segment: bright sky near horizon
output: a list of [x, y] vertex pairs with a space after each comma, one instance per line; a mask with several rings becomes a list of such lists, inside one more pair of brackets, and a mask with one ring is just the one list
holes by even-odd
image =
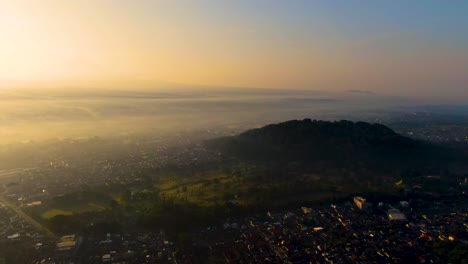
[[468, 91], [468, 1], [459, 0], [447, 1], [411, 1], [403, 0], [381, 1], [313, 1], [241, 0], [237, 1], [213, 0], [128, 1], [122, 0], [75, 1], [69, 0], [0, 0], [0, 87], [25, 86], [77, 86], [82, 85], [109, 86], [121, 84], [134, 85], [168, 82], [222, 86], [283, 88], [339, 91], [352, 89], [367, 90], [385, 94], [406, 95], [429, 94], [436, 96], [461, 97]]

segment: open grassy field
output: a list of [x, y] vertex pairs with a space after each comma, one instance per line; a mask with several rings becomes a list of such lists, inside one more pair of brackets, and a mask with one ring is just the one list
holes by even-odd
[[47, 211], [46, 211], [43, 213], [42, 213], [41, 217], [45, 219], [50, 219], [58, 215], [71, 215], [74, 213], [71, 211], [69, 211], [57, 209], [51, 209]]
[[241, 197], [240, 193], [246, 193], [251, 185], [245, 182], [240, 178], [233, 177], [219, 172], [212, 172], [206, 175], [202, 175], [191, 177], [170, 178], [162, 180], [158, 187], [161, 196], [169, 197], [207, 207], [221, 203], [226, 200], [236, 199], [241, 204], [247, 201]]
[[362, 181], [352, 173], [346, 178], [337, 173], [332, 174], [308, 173], [303, 174], [294, 172], [283, 177], [271, 177], [271, 171], [267, 171], [260, 167], [242, 165], [232, 170], [220, 169], [204, 170], [190, 175], [180, 176], [173, 174], [151, 179], [128, 186], [101, 186], [56, 197], [35, 209], [34, 215], [44, 220], [51, 220], [58, 215], [80, 217], [80, 214], [90, 212], [102, 213], [115, 212], [125, 217], [131, 218], [137, 216], [165, 214], [169, 208], [189, 208], [210, 214], [223, 208], [241, 208], [246, 211], [252, 211], [263, 208], [277, 208], [287, 206], [296, 206], [311, 203], [326, 203], [342, 199], [348, 199], [351, 195], [385, 191], [390, 193], [394, 191], [387, 188], [387, 184], [383, 182]]
[[98, 187], [88, 190], [71, 193], [61, 196], [55, 197], [45, 202], [40, 206], [32, 208], [28, 208], [27, 212], [31, 215], [47, 220], [59, 215], [68, 216], [88, 212], [99, 212], [110, 208], [113, 201], [117, 201], [116, 197], [120, 196], [120, 191], [110, 190], [104, 187]]
[[68, 208], [69, 210], [47, 207], [48, 210], [43, 212], [40, 216], [45, 219], [50, 219], [58, 215], [66, 215], [64, 216], [80, 213], [94, 211], [101, 211], [106, 210], [106, 208], [108, 208], [103, 205], [98, 204], [94, 203], [89, 203], [85, 204], [78, 204], [72, 207], [61, 207], [64, 208]]
[[[345, 199], [352, 195], [380, 192], [392, 194], [396, 191], [391, 180], [382, 176], [377, 177], [373, 180], [364, 181], [361, 176], [351, 171], [332, 171], [328, 173], [306, 173], [294, 172], [288, 173], [286, 177], [272, 177], [269, 170], [259, 166], [251, 166], [241, 165], [230, 171], [218, 170], [207, 171], [187, 177], [170, 177], [162, 178], [155, 186], [161, 196], [172, 198], [176, 201], [187, 202], [205, 207], [224, 205], [231, 202], [243, 207], [258, 206], [287, 206], [292, 204], [326, 202], [338, 199]], [[347, 172], [346, 178], [342, 175]]]

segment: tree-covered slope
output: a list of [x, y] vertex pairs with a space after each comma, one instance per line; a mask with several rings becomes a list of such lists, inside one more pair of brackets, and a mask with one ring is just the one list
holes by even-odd
[[359, 164], [374, 169], [390, 169], [419, 166], [443, 166], [453, 160], [453, 155], [448, 149], [425, 142], [411, 139], [398, 134], [386, 126], [379, 124], [371, 124], [363, 122], [339, 121], [334, 122], [305, 119], [303, 120], [294, 120], [265, 126], [261, 128], [249, 130], [236, 136], [220, 138], [208, 142], [209, 146], [224, 155], [230, 157], [258, 162], [277, 163], [300, 162], [304, 165], [325, 162], [330, 166], [345, 167], [355, 166]]

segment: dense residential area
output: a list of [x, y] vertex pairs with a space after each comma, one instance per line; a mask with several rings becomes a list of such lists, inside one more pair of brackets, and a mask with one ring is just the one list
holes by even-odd
[[[378, 172], [367, 172], [366, 176], [352, 176], [353, 183], [347, 183], [346, 178], [336, 176], [337, 170], [306, 171], [306, 176], [300, 173], [304, 165], [295, 165], [295, 173], [277, 174], [260, 161], [251, 162], [233, 158], [229, 152], [202, 142], [211, 138], [231, 136], [233, 131], [215, 132], [208, 130], [193, 134], [183, 134], [167, 137], [126, 139], [124, 143], [96, 138], [58, 141], [49, 151], [50, 155], [37, 162], [34, 167], [4, 171], [1, 192], [1, 253], [11, 257], [0, 260], [8, 264], [15, 258], [35, 263], [283, 263], [462, 263], [468, 244], [467, 207], [468, 175], [448, 170], [405, 170], [395, 176], [390, 175], [370, 181], [365, 179]], [[344, 127], [368, 125], [349, 122], [327, 123], [305, 120], [295, 124]], [[81, 155], [94, 148], [119, 150], [112, 152], [94, 152], [90, 155]], [[362, 172], [344, 164], [345, 175]], [[274, 140], [274, 135], [269, 132], [270, 140]], [[276, 183], [268, 183], [271, 176]], [[381, 133], [394, 133], [384, 129]], [[257, 185], [264, 181], [262, 189]]]
[[468, 264], [468, 1], [354, 0], [339, 1], [231, 0], [94, 0], [0, 0], [0, 264], [425, 264]]

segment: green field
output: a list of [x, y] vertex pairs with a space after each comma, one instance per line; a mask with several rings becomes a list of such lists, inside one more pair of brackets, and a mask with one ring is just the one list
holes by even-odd
[[72, 215], [73, 213], [72, 211], [68, 211], [57, 209], [51, 209], [47, 211], [43, 213], [42, 213], [41, 217], [45, 219], [50, 219], [58, 215]]
[[54, 218], [56, 216], [66, 216], [77, 215], [88, 212], [100, 212], [110, 208], [112, 203], [118, 195], [115, 190], [109, 190], [104, 187], [99, 187], [87, 190], [71, 193], [61, 196], [55, 197], [43, 203], [41, 206], [27, 209], [29, 214], [42, 219], [47, 220]]
[[382, 176], [363, 181], [364, 176], [350, 171], [332, 170], [324, 172], [311, 172], [303, 173], [297, 170], [289, 170], [282, 175], [274, 175], [275, 171], [268, 167], [245, 164], [237, 164], [233, 166], [202, 170], [188, 173], [184, 170], [174, 171], [180, 173], [161, 173], [130, 185], [97, 186], [59, 196], [47, 201], [40, 207], [30, 208], [29, 214], [42, 221], [56, 232], [62, 234], [73, 232], [115, 232], [122, 228], [149, 229], [162, 227], [174, 231], [182, 231], [232, 216], [244, 215], [292, 206], [326, 203], [347, 199], [353, 194], [386, 193], [394, 193], [397, 189], [393, 188], [395, 181]]
[[245, 192], [247, 190], [248, 184], [242, 185], [242, 182], [238, 179], [226, 175], [213, 173], [212, 175], [190, 177], [190, 178], [185, 177], [165, 179], [157, 186], [159, 190], [160, 195], [173, 198], [177, 200], [181, 200], [196, 204], [200, 206], [208, 207], [232, 197], [237, 194]]

